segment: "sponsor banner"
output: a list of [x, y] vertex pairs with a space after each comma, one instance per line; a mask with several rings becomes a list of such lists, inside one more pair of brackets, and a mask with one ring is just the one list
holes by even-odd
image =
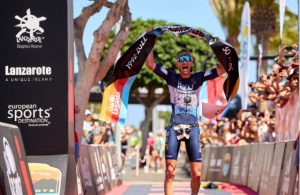
[[[36, 195], [61, 195], [68, 194], [77, 193], [77, 189], [76, 185], [66, 185], [67, 181], [67, 173], [69, 167], [67, 165], [71, 158], [67, 155], [47, 155], [42, 156], [27, 156], [29, 164], [28, 164], [35, 192]], [[73, 180], [76, 181], [76, 178]]]
[[17, 126], [12, 125], [4, 123], [0, 123], [0, 164], [1, 170], [0, 174], [1, 180], [1, 187], [0, 194], [15, 195], [34, 195], [34, 190], [30, 176], [27, 161], [26, 155], [24, 149], [22, 138], [19, 130]]
[[105, 192], [107, 192], [111, 190], [112, 189], [111, 184], [111, 179], [109, 166], [109, 162], [106, 153], [107, 155], [107, 150], [106, 146], [103, 145], [99, 145], [98, 148], [100, 152], [101, 163], [101, 167], [103, 175], [104, 184]]
[[80, 176], [82, 179], [83, 188], [84, 194], [97, 194], [95, 184], [93, 178], [92, 167], [88, 149], [89, 145], [83, 144], [80, 147], [81, 153], [80, 157], [78, 161]]
[[109, 148], [109, 146], [105, 146], [105, 156], [107, 160], [108, 169], [109, 181], [111, 188], [115, 188], [113, 187], [117, 186], [117, 175], [114, 167], [112, 158]]
[[286, 147], [284, 153], [283, 164], [283, 168], [281, 174], [281, 180], [279, 189], [279, 193], [280, 195], [293, 194], [294, 189], [295, 185], [296, 177], [296, 167], [294, 163], [295, 157], [295, 150], [293, 149], [293, 145], [294, 141], [290, 141], [286, 143]]
[[290, 96], [289, 100], [286, 105], [282, 108], [276, 108], [276, 116], [275, 114], [276, 120], [276, 129], [275, 127], [276, 133], [276, 137], [277, 141], [283, 141], [295, 139], [297, 138], [298, 132], [300, 132], [300, 111], [299, 107], [300, 101], [298, 100], [298, 96], [296, 91]]
[[201, 178], [205, 181], [207, 180], [207, 176], [208, 168], [209, 164], [210, 152], [211, 147], [205, 147], [202, 151], [203, 158], [202, 159], [202, 167]]
[[233, 183], [242, 185], [246, 185], [247, 184], [248, 174], [250, 161], [251, 151], [251, 147], [248, 145], [244, 145], [246, 146], [237, 146], [233, 147], [233, 157], [231, 167], [230, 183]]
[[41, 163], [29, 163], [29, 167], [31, 176], [34, 186], [35, 190], [35, 194], [40, 195], [44, 194], [44, 193], [56, 195], [60, 194], [62, 177], [62, 172], [58, 169], [47, 164]]
[[256, 167], [257, 163], [256, 163], [258, 156], [258, 150], [259, 144], [252, 144], [250, 145], [249, 145], [251, 152], [249, 166], [248, 177], [247, 181], [247, 185], [250, 189], [251, 188], [254, 182], [257, 178], [255, 178], [255, 176], [254, 172], [257, 168]]
[[262, 164], [263, 166], [265, 152], [265, 148], [263, 143], [259, 143], [261, 144], [258, 144], [258, 149], [256, 159], [254, 162], [254, 169], [252, 170], [253, 172], [253, 182], [251, 188], [253, 190], [257, 192], [258, 192], [259, 188], [260, 180], [261, 180]]
[[211, 147], [210, 150], [210, 154], [208, 167], [207, 174], [207, 180], [209, 180], [213, 181], [217, 180], [219, 173], [221, 172], [222, 160], [220, 152], [220, 147]]
[[239, 183], [239, 179], [238, 178], [240, 174], [240, 169], [241, 159], [243, 154], [242, 154], [240, 149], [242, 148], [240, 147], [234, 147], [233, 152], [233, 158], [231, 168], [230, 182], [235, 183]]
[[103, 177], [103, 173], [101, 167], [101, 163], [100, 152], [97, 145], [89, 145], [88, 148], [88, 152], [90, 159], [91, 165], [92, 175], [95, 185], [96, 191], [98, 195], [105, 194], [104, 182]]
[[263, 162], [261, 165], [262, 169], [261, 173], [261, 177], [259, 187], [259, 193], [262, 194], [266, 194], [269, 192], [269, 188], [270, 188], [268, 184], [269, 183], [270, 175], [272, 164], [273, 155], [274, 149], [275, 144], [271, 144], [265, 143], [266, 144], [262, 145], [262, 150], [264, 151], [263, 158]]
[[246, 187], [249, 172], [250, 156], [251, 152], [251, 148], [248, 146], [240, 146], [241, 148], [241, 152], [243, 155], [242, 154], [241, 168], [240, 183], [241, 185], [245, 185]]
[[79, 168], [78, 164], [76, 167], [76, 175], [77, 181], [76, 179], [77, 183], [78, 195], [84, 195], [83, 187], [82, 180]]
[[70, 0], [60, 1], [62, 0], [42, 1], [35, 0], [29, 1], [10, 0], [6, 2], [5, 5], [0, 7], [2, 26], [0, 33], [1, 50], [0, 69], [0, 90], [2, 94], [0, 104], [0, 120], [9, 123], [19, 126], [21, 131], [27, 155], [47, 155], [68, 154], [68, 141], [69, 135], [73, 134], [73, 130], [69, 129], [68, 122], [68, 68], [72, 66], [73, 50], [73, 42], [71, 36], [68, 35], [72, 29], [70, 24], [72, 16], [71, 9], [72, 5]]
[[116, 182], [113, 183], [116, 183], [116, 185], [121, 185], [122, 183], [122, 174], [118, 167], [117, 158], [117, 150], [116, 145], [110, 145], [108, 148], [110, 153], [111, 159], [112, 157], [112, 162], [115, 174], [116, 174]]
[[278, 190], [280, 178], [282, 164], [283, 162], [284, 152], [286, 143], [284, 142], [279, 142], [275, 144], [275, 146], [272, 163], [268, 180], [268, 182], [267, 186], [272, 186], [271, 188], [269, 187], [267, 191], [266, 192], [265, 191], [266, 195], [276, 195]]
[[218, 177], [218, 181], [229, 182], [230, 177], [231, 167], [232, 161], [234, 156], [233, 155], [233, 146], [224, 146], [218, 149], [220, 150], [218, 154], [220, 155], [222, 161], [221, 164], [221, 171], [219, 173]]

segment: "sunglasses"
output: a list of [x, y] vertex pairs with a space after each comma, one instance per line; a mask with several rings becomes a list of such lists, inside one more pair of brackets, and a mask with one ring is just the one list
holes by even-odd
[[187, 55], [183, 55], [185, 56], [182, 56], [178, 58], [177, 59], [178, 62], [182, 62], [186, 61], [187, 62], [191, 62], [192, 60], [193, 59], [189, 56]]

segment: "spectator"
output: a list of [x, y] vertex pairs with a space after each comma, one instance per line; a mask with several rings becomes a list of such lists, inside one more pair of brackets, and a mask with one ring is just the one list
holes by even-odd
[[114, 135], [114, 131], [111, 124], [109, 123], [104, 123], [104, 127], [101, 130], [101, 131], [103, 134], [102, 133], [102, 138], [100, 143], [103, 144], [114, 144], [115, 140]]
[[260, 118], [258, 121], [258, 137], [260, 138], [258, 138], [260, 142], [264, 142], [262, 141], [264, 140], [269, 129], [269, 125], [268, 127], [267, 122], [265, 118]]
[[92, 142], [91, 137], [92, 126], [90, 125], [92, 125], [92, 121], [91, 112], [87, 109], [86, 108], [84, 122], [83, 121], [83, 126], [82, 143], [85, 144], [90, 144]]
[[294, 142], [294, 148], [296, 151], [295, 159], [295, 163], [297, 174], [298, 176], [299, 174], [299, 163], [300, 165], [299, 158], [299, 153], [300, 153], [299, 149], [300, 145], [299, 147], [300, 141], [300, 132], [299, 132], [295, 141]]
[[270, 126], [264, 136], [263, 142], [275, 142], [275, 135], [272, 128]]
[[154, 137], [152, 132], [150, 132], [148, 133], [147, 142], [147, 155], [148, 153], [147, 160], [148, 162], [147, 163], [151, 169], [152, 166], [153, 168], [155, 163], [155, 161], [154, 163], [155, 159], [156, 154], [157, 156], [157, 152], [158, 151], [154, 150], [154, 144], [155, 142]]
[[[290, 47], [283, 47], [280, 51], [278, 57], [275, 59], [276, 63], [272, 67], [273, 72], [270, 74], [261, 76], [258, 82], [254, 83], [249, 83], [249, 86], [251, 89], [249, 96], [250, 101], [254, 103], [260, 102], [268, 100], [273, 102], [275, 106], [280, 108], [284, 106], [288, 102], [289, 98], [293, 91], [297, 89], [299, 84], [299, 61], [298, 57], [299, 57], [296, 44]], [[285, 58], [286, 53], [287, 54], [293, 57]]]
[[[79, 156], [80, 152], [80, 146], [79, 137], [75, 128], [74, 129], [74, 139], [75, 155], [75, 160], [77, 164], [80, 154]], [[76, 114], [80, 113], [80, 109], [79, 106], [75, 105], [74, 108], [74, 113]]]
[[101, 144], [102, 142], [103, 137], [105, 133], [106, 128], [104, 124], [100, 125], [99, 126], [99, 127], [94, 128], [93, 131], [93, 144]]
[[126, 158], [127, 148], [128, 150], [128, 142], [127, 140], [129, 139], [129, 135], [127, 133], [125, 129], [124, 128], [121, 132], [121, 160], [122, 166], [121, 164], [122, 173], [124, 174], [126, 173], [125, 170], [123, 170]]
[[[155, 167], [157, 171], [158, 172], [162, 172], [163, 166], [164, 155], [165, 145], [165, 139], [163, 135], [163, 133], [161, 130], [157, 132], [155, 139], [154, 149], [157, 151], [157, 154], [154, 159], [155, 159]], [[157, 165], [158, 163], [158, 167]]]
[[112, 124], [110, 123], [106, 123], [106, 132], [108, 136], [108, 143], [110, 144], [114, 144], [115, 142], [114, 131], [115, 133], [113, 126], [112, 128]]

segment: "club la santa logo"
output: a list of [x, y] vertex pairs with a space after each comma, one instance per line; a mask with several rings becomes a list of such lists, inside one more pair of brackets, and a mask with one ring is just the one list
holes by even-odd
[[21, 28], [20, 29], [20, 30], [16, 35], [16, 39], [17, 43], [30, 44], [32, 45], [25, 45], [17, 44], [18, 49], [19, 48], [41, 48], [41, 46], [39, 45], [34, 45], [34, 43], [41, 44], [44, 38], [42, 35], [44, 32], [44, 30], [40, 25], [41, 22], [46, 20], [46, 17], [42, 16], [38, 17], [32, 14], [30, 9], [26, 9], [26, 15], [22, 17], [21, 17], [17, 15], [15, 17], [19, 22], [20, 23], [14, 26]]

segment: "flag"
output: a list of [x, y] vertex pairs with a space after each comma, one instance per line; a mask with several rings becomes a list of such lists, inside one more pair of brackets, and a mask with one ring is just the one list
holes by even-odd
[[280, 26], [280, 40], [282, 40], [283, 32], [284, 20], [285, 14], [286, 0], [279, 0], [279, 12], [280, 16], [279, 14], [280, 20], [279, 18]]
[[[200, 111], [201, 115], [205, 116], [208, 118], [215, 118], [216, 116], [220, 117], [224, 116], [224, 114], [220, 115], [220, 113], [224, 112], [225, 108], [226, 108], [228, 103], [225, 96], [223, 89], [224, 82], [226, 78], [221, 77], [217, 77], [217, 78], [204, 82], [200, 91], [200, 100], [202, 105], [203, 105], [200, 109]], [[215, 112], [211, 112], [212, 110], [216, 110]], [[205, 122], [205, 118], [204, 116], [204, 120]]]
[[122, 127], [124, 126], [125, 120], [127, 115], [127, 111], [129, 95], [130, 89], [136, 77], [137, 76], [132, 76], [132, 77], [120, 79], [116, 81], [111, 84], [105, 89], [103, 97], [103, 101], [101, 109], [100, 118], [102, 120], [116, 124], [117, 124]]
[[242, 101], [242, 109], [247, 109], [248, 99], [249, 90], [248, 81], [249, 83], [248, 74], [248, 68], [250, 59], [251, 39], [251, 28], [250, 23], [251, 25], [250, 16], [250, 7], [248, 2], [245, 2], [243, 9], [241, 21], [240, 33], [241, 37], [240, 46], [240, 60], [239, 73], [241, 78], [242, 78], [240, 82], [239, 92], [238, 92], [241, 97]]
[[137, 75], [140, 71], [144, 63], [147, 56], [154, 44], [155, 38], [146, 34], [143, 34], [119, 59], [116, 64], [110, 80], [107, 87], [105, 88], [101, 107], [100, 120], [117, 124], [121, 127], [124, 126], [127, 115], [128, 102], [129, 98], [130, 89]]

